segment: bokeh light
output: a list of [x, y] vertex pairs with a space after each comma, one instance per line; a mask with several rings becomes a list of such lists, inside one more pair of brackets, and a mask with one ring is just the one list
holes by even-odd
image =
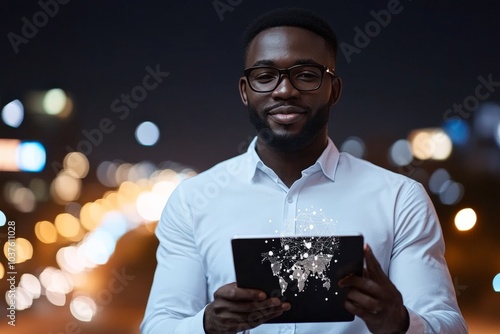
[[29, 188], [33, 193], [37, 201], [47, 201], [49, 197], [49, 189], [48, 185], [46, 181], [40, 178], [35, 178], [31, 179], [28, 186]]
[[463, 185], [457, 182], [450, 180], [444, 182], [440, 188], [439, 193], [439, 197], [442, 204], [449, 205], [453, 205], [458, 203], [462, 198], [464, 194], [464, 189]]
[[136, 208], [140, 216], [145, 220], [151, 222], [158, 221], [161, 215], [161, 213], [168, 199], [158, 193], [154, 192], [142, 192], [138, 197], [136, 203]]
[[96, 172], [98, 181], [105, 186], [109, 187], [113, 187], [117, 186], [116, 180], [115, 177], [116, 171], [118, 167], [118, 164], [112, 162], [106, 161], [104, 161], [98, 165]]
[[91, 321], [93, 317], [97, 311], [97, 306], [94, 300], [87, 296], [76, 296], [70, 303], [70, 310], [72, 315], [77, 319], [81, 321], [87, 322]]
[[498, 146], [500, 147], [500, 123], [499, 123], [496, 129], [495, 136], [495, 140]]
[[448, 158], [452, 151], [452, 142], [448, 135], [440, 128], [431, 128], [427, 129], [421, 129], [411, 132], [409, 136], [409, 140], [413, 156], [421, 160], [426, 160], [430, 159], [437, 160], [444, 160]]
[[7, 203], [13, 203], [12, 200], [17, 189], [24, 187], [22, 185], [22, 184], [16, 181], [9, 181], [5, 183], [3, 191], [4, 198]]
[[157, 143], [160, 133], [159, 129], [157, 125], [149, 121], [145, 121], [139, 125], [136, 129], [135, 134], [136, 139], [138, 143], [144, 146], [151, 146]]
[[112, 235], [107, 231], [99, 229], [96, 229], [87, 236], [82, 244], [84, 254], [87, 259], [91, 262], [95, 264], [100, 265], [105, 264], [113, 253], [116, 245], [116, 241], [113, 235]]
[[38, 172], [42, 171], [45, 166], [46, 160], [46, 152], [44, 147], [41, 143], [34, 141], [26, 141], [20, 143], [18, 150], [17, 155], [18, 166], [21, 171], [32, 172]]
[[35, 234], [36, 236], [42, 243], [49, 244], [56, 242], [57, 238], [57, 232], [56, 228], [51, 222], [47, 221], [40, 221], [35, 224]]
[[14, 255], [16, 264], [22, 263], [26, 261], [31, 259], [33, 255], [33, 247], [31, 243], [27, 239], [23, 238], [18, 238], [14, 239], [11, 239], [4, 244], [4, 253], [6, 258], [10, 261], [13, 259], [9, 255], [9, 249], [11, 254], [13, 247], [15, 251]]
[[15, 190], [11, 199], [12, 203], [16, 208], [18, 210], [25, 213], [31, 212], [35, 209], [36, 203], [36, 199], [34, 193], [28, 188], [24, 187], [20, 187]]
[[[14, 294], [15, 302], [15, 309], [19, 311], [24, 310], [32, 306], [33, 300], [33, 299], [30, 293], [23, 288], [18, 286], [15, 290]], [[11, 295], [11, 290], [7, 290], [5, 296], [5, 300], [6, 298], [7, 305], [10, 305]]]
[[397, 166], [405, 166], [409, 164], [413, 159], [413, 157], [410, 145], [408, 141], [404, 139], [400, 139], [393, 144], [390, 148], [389, 153], [390, 161]]
[[46, 113], [50, 115], [56, 115], [61, 114], [64, 110], [66, 106], [67, 102], [67, 98], [65, 92], [61, 89], [51, 89], [45, 93], [43, 100], [43, 108]]
[[469, 141], [470, 135], [470, 126], [465, 120], [457, 118], [444, 122], [443, 129], [447, 134], [450, 138], [453, 144], [459, 145], [463, 145]]
[[57, 203], [61, 204], [65, 204], [69, 202], [73, 201], [79, 198], [81, 191], [81, 180], [78, 178], [71, 172], [65, 170], [60, 172], [57, 176], [52, 182], [50, 190], [52, 196]]
[[361, 158], [364, 156], [366, 150], [366, 146], [361, 138], [355, 136], [351, 136], [346, 139], [342, 144], [340, 148], [340, 151], [349, 153], [350, 154], [356, 157]]
[[478, 109], [474, 114], [473, 126], [476, 134], [481, 138], [490, 140], [494, 138], [495, 134], [500, 123], [500, 106], [498, 103], [490, 102], [486, 102], [481, 104]]
[[63, 269], [68, 272], [72, 274], [77, 274], [83, 272], [86, 268], [85, 264], [82, 260], [78, 253], [78, 247], [74, 246], [70, 246], [66, 247], [60, 248], [56, 254], [56, 260], [61, 269]]
[[12, 101], [3, 107], [1, 117], [5, 124], [11, 127], [16, 128], [20, 126], [24, 118], [24, 105], [17, 99]]
[[66, 303], [66, 297], [65, 293], [51, 291], [47, 290], [45, 295], [46, 295], [47, 300], [52, 304], [56, 306], [64, 306]]
[[18, 152], [18, 148], [20, 144], [20, 140], [14, 139], [0, 139], [0, 171], [19, 171], [18, 161], [17, 156]]
[[84, 178], [87, 176], [89, 169], [89, 162], [86, 156], [80, 152], [71, 152], [66, 155], [63, 161], [64, 168], [72, 172], [76, 177], [80, 178]]
[[500, 273], [498, 273], [494, 278], [492, 284], [493, 284], [493, 288], [495, 292], [500, 292]]
[[0, 227], [5, 225], [7, 221], [6, 215], [5, 215], [3, 211], [0, 210]]
[[62, 236], [66, 238], [70, 238], [71, 239], [79, 235], [81, 229], [80, 227], [80, 223], [78, 219], [72, 215], [68, 213], [61, 213], [56, 216], [54, 223], [58, 233]]
[[41, 285], [38, 279], [38, 278], [31, 274], [27, 273], [26, 273], [22, 275], [18, 286], [23, 288], [31, 295], [32, 299], [36, 299], [40, 297], [41, 293]]
[[472, 229], [475, 225], [477, 220], [477, 216], [475, 212], [472, 208], [464, 208], [457, 213], [455, 217], [455, 224], [457, 229], [461, 231], [466, 231]]
[[4, 279], [3, 278], [5, 274], [5, 269], [2, 263], [0, 263], [0, 279]]
[[435, 194], [439, 194], [442, 188], [444, 183], [450, 180], [450, 176], [447, 170], [443, 168], [437, 168], [432, 174], [429, 180], [429, 190]]
[[54, 292], [62, 294], [66, 294], [72, 291], [74, 287], [73, 280], [69, 274], [62, 271], [53, 267], [46, 267], [41, 273], [39, 277], [40, 281], [44, 288], [48, 291]]

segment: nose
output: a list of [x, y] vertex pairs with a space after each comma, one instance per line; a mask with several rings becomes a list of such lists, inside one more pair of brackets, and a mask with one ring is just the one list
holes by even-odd
[[292, 84], [287, 74], [281, 74], [280, 80], [277, 87], [273, 90], [272, 95], [273, 98], [278, 99], [288, 99], [296, 97], [300, 95], [300, 91], [295, 88]]

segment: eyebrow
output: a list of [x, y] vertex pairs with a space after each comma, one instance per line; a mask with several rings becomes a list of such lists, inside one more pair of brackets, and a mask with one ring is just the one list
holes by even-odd
[[[272, 60], [263, 59], [263, 60], [256, 61], [251, 67], [262, 66], [275, 66], [275, 62]], [[312, 59], [299, 59], [295, 61], [293, 65], [300, 65], [311, 64], [322, 65]]]

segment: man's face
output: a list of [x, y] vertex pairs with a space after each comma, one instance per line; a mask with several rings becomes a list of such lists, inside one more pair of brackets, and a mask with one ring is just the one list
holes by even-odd
[[[259, 139], [274, 148], [281, 151], [295, 151], [304, 148], [319, 136], [327, 137], [327, 125], [330, 107], [336, 102], [340, 93], [340, 81], [325, 72], [320, 89], [313, 91], [300, 91], [293, 87], [287, 75], [283, 76], [281, 81], [273, 91], [265, 93], [256, 92], [251, 89], [245, 77], [240, 79], [240, 92], [243, 103], [248, 107], [250, 120], [258, 132]], [[282, 69], [303, 63], [324, 65], [333, 70], [334, 64], [333, 54], [322, 37], [305, 29], [293, 27], [278, 27], [265, 30], [257, 35], [251, 43], [248, 50], [245, 67], [249, 67], [266, 65]]]

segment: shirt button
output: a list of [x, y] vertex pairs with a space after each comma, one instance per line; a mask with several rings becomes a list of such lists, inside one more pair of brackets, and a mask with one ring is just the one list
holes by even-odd
[[291, 197], [288, 197], [287, 201], [289, 202], [287, 203], [293, 203], [294, 200], [293, 197], [289, 196]]

